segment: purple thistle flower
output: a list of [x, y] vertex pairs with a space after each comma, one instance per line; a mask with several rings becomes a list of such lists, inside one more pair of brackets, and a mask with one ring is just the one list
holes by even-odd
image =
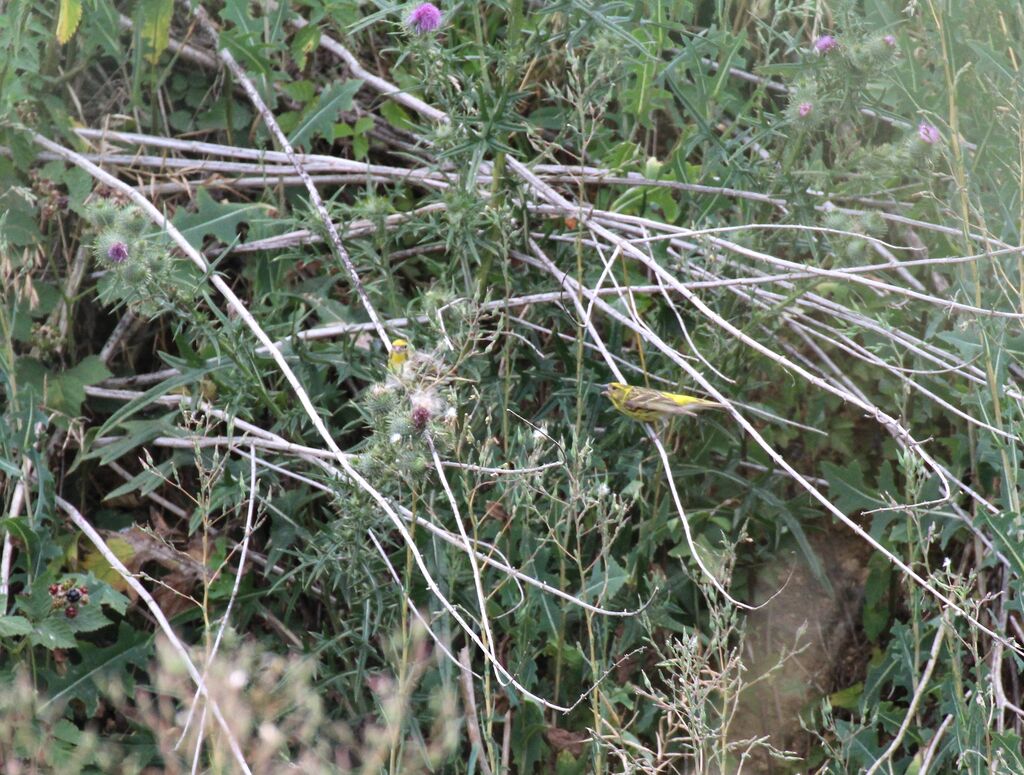
[[923, 121], [919, 124], [918, 131], [918, 136], [921, 141], [928, 145], [935, 145], [941, 141], [941, 135], [938, 129], [932, 125]]
[[801, 118], [805, 118], [813, 111], [813, 107], [812, 103], [808, 102], [803, 102], [799, 104], [797, 112]]
[[107, 251], [107, 257], [112, 263], [119, 264], [128, 259], [128, 249], [125, 243], [118, 241], [111, 244]]
[[435, 30], [440, 26], [442, 19], [442, 13], [433, 3], [427, 2], [421, 4], [414, 9], [409, 18], [408, 25], [415, 31], [420, 34], [424, 34]]
[[883, 41], [890, 47], [895, 48], [897, 44], [897, 41], [895, 36], [891, 34], [888, 34], [883, 37]]
[[823, 55], [833, 50], [838, 46], [838, 42], [834, 36], [830, 35], [825, 35], [818, 38], [813, 45], [814, 50], [820, 55]]

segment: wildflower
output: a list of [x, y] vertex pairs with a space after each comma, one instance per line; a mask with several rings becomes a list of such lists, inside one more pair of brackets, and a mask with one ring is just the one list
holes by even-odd
[[918, 136], [921, 141], [928, 145], [935, 145], [941, 141], [941, 136], [938, 129], [934, 126], [923, 121], [918, 125]]
[[234, 669], [228, 676], [228, 683], [231, 688], [238, 690], [242, 689], [248, 683], [248, 675], [243, 669]]
[[883, 41], [890, 47], [895, 48], [897, 44], [897, 41], [895, 36], [891, 34], [888, 34], [883, 37]]
[[412, 416], [412, 424], [418, 431], [422, 431], [425, 428], [431, 417], [431, 414], [429, 410], [426, 406], [418, 406], [413, 409]]
[[813, 46], [816, 53], [823, 55], [833, 50], [838, 46], [838, 42], [834, 36], [829, 35], [825, 35], [818, 38], [815, 42]]
[[442, 13], [433, 3], [427, 2], [421, 4], [414, 9], [408, 20], [408, 24], [416, 33], [423, 34], [431, 32], [440, 26], [442, 19]]
[[123, 263], [128, 257], [128, 250], [127, 246], [124, 242], [116, 241], [111, 244], [107, 251], [107, 257], [111, 262], [116, 264]]
[[801, 118], [805, 118], [812, 112], [813, 108], [812, 103], [808, 102], [801, 102], [798, 107], [798, 114]]

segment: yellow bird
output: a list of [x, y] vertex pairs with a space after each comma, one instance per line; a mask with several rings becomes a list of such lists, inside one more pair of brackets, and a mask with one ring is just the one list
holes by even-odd
[[722, 404], [683, 394], [678, 394], [614, 382], [606, 385], [602, 395], [606, 396], [618, 411], [635, 420], [646, 422], [652, 422], [675, 415], [690, 415], [704, 410], [724, 408]]
[[391, 341], [391, 348], [388, 358], [388, 367], [391, 372], [397, 374], [402, 371], [403, 365], [408, 361], [410, 349], [409, 343], [404, 339], [398, 338]]

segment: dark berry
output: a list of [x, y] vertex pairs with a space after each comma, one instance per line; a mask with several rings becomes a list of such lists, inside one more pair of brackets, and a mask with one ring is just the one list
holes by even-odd
[[71, 588], [66, 594], [66, 599], [71, 603], [77, 603], [80, 599], [82, 597], [82, 593], [76, 588]]
[[65, 609], [65, 614], [67, 618], [72, 619], [76, 617], [78, 613], [78, 609], [73, 605], [68, 605]]

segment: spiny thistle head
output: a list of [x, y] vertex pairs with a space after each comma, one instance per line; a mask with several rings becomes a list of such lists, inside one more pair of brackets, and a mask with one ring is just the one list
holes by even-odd
[[823, 35], [816, 40], [813, 45], [814, 50], [817, 54], [822, 55], [826, 54], [838, 47], [838, 41], [833, 35]]
[[119, 241], [114, 241], [108, 248], [106, 252], [107, 259], [113, 263], [121, 263], [128, 259], [128, 249], [126, 243]]
[[427, 2], [419, 5], [413, 10], [408, 20], [408, 25], [411, 29], [420, 34], [425, 34], [434, 31], [440, 26], [442, 19], [442, 13], [433, 3]]
[[928, 145], [935, 145], [942, 141], [941, 135], [939, 131], [935, 126], [923, 121], [918, 125], [918, 137], [920, 141]]

